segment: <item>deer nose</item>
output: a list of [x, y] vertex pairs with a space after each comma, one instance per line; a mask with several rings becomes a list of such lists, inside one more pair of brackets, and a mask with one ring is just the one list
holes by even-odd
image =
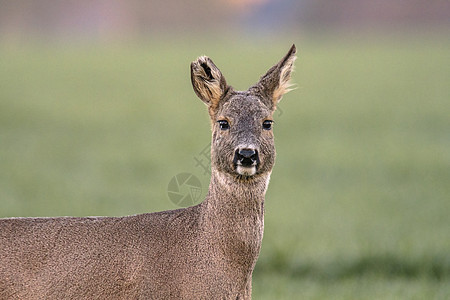
[[256, 151], [253, 149], [240, 149], [237, 154], [243, 158], [251, 158], [249, 159], [255, 158], [256, 154]]
[[253, 166], [259, 163], [259, 158], [258, 153], [256, 149], [248, 148], [243, 148], [241, 149], [237, 149], [235, 153], [235, 164], [239, 164], [245, 167], [248, 167]]

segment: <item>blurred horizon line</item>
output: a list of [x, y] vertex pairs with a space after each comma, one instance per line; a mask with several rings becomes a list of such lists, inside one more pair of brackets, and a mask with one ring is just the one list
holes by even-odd
[[171, 1], [157, 0], [150, 2], [139, 0], [87, 0], [56, 2], [49, 0], [41, 0], [37, 2], [21, 0], [15, 1], [0, 0], [0, 41], [25, 41], [42, 39], [52, 41], [64, 40], [85, 41], [110, 41], [150, 39], [167, 35], [182, 36], [204, 35], [209, 36], [230, 35], [264, 37], [282, 36], [294, 33], [313, 34], [317, 33], [332, 34], [370, 33], [423, 32], [427, 33], [448, 31], [450, 23], [450, 2], [434, 0], [424, 3], [420, 1], [382, 0], [376, 2], [351, 0], [343, 0], [338, 2], [305, 0], [298, 1], [292, 0], [222, 0], [214, 2], [203, 0], [182, 1], [175, 3]]

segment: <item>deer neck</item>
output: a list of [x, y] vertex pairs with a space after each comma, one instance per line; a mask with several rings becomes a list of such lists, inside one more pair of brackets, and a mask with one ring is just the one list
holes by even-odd
[[208, 194], [205, 200], [208, 207], [208, 212], [219, 212], [224, 213], [223, 217], [232, 218], [258, 216], [262, 218], [264, 213], [263, 207], [264, 203], [265, 195], [270, 177], [270, 173], [257, 176], [254, 178], [241, 178], [216, 170], [218, 169], [212, 168], [212, 174]]
[[249, 180], [239, 179], [227, 174], [221, 173], [213, 168], [209, 190], [208, 194], [205, 200], [201, 205], [204, 229], [210, 233], [210, 245], [219, 250], [234, 267], [239, 268], [245, 272], [251, 272], [259, 255], [262, 241], [264, 224], [264, 198], [270, 175], [262, 176]]

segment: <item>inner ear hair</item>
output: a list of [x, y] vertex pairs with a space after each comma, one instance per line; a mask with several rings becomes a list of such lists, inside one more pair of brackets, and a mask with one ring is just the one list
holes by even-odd
[[275, 65], [268, 70], [260, 79], [256, 85], [250, 88], [252, 90], [261, 92], [267, 97], [266, 103], [270, 109], [275, 110], [278, 103], [281, 99], [284, 94], [292, 90], [293, 84], [290, 83], [291, 75], [293, 71], [294, 65], [296, 58], [296, 48], [294, 44], [292, 46], [286, 55]]
[[295, 55], [288, 58], [290, 59], [286, 61], [284, 65], [281, 66], [278, 85], [273, 92], [273, 100], [275, 106], [280, 100], [281, 100], [282, 96], [288, 92], [293, 90], [294, 88], [294, 84], [290, 81], [292, 72], [294, 71], [294, 63], [297, 57]]
[[227, 86], [226, 81], [223, 75], [210, 58], [205, 56], [198, 57], [198, 59], [191, 63], [191, 79], [194, 90], [198, 97], [205, 103], [209, 106], [213, 108], [217, 107], [219, 102], [224, 95], [226, 91]]

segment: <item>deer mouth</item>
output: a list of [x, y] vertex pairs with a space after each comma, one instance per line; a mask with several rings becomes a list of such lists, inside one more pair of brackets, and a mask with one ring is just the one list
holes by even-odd
[[255, 174], [260, 161], [259, 162], [259, 157], [257, 149], [251, 149], [245, 148], [243, 149], [238, 149], [235, 151], [234, 160], [233, 160], [236, 171], [239, 175], [250, 176]]

